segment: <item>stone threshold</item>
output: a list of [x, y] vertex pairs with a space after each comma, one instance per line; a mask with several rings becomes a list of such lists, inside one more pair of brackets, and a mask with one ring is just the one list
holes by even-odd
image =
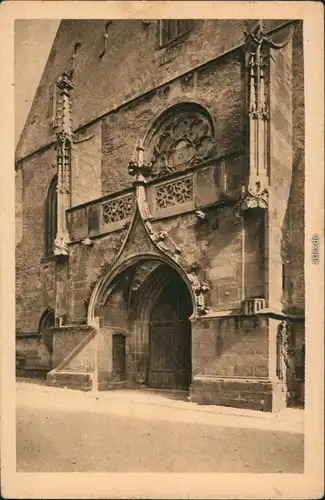
[[287, 408], [277, 413], [238, 409], [229, 407], [200, 405], [186, 401], [167, 399], [158, 395], [135, 389], [125, 389], [110, 391], [85, 391], [58, 387], [45, 386], [23, 382], [17, 384], [18, 396], [17, 405], [27, 405], [28, 400], [33, 407], [34, 393], [36, 406], [40, 401], [44, 408], [57, 407], [69, 409], [75, 411], [107, 412], [119, 415], [132, 413], [135, 417], [153, 420], [162, 419], [173, 421], [180, 421], [229, 427], [258, 429], [267, 431], [284, 432], [304, 434], [304, 410]]
[[[114, 390], [92, 390], [88, 392], [62, 387], [50, 387], [58, 393], [66, 394], [70, 390], [75, 395], [82, 397], [91, 397], [102, 400], [125, 400], [126, 394], [128, 403], [141, 404], [147, 404], [157, 406], [166, 406], [175, 405], [174, 401], [180, 398], [174, 397], [166, 397], [164, 400], [164, 396], [171, 396], [176, 395], [187, 397], [182, 401], [178, 401], [178, 404], [182, 405], [183, 409], [196, 410], [207, 413], [234, 415], [244, 417], [250, 417], [268, 419], [276, 419], [286, 417], [287, 420], [303, 421], [304, 415], [304, 408], [290, 407], [285, 408], [277, 412], [265, 412], [258, 410], [243, 409], [218, 405], [210, 405], [198, 404], [187, 399], [188, 391], [157, 389], [147, 387], [131, 389], [129, 388], [117, 388]], [[28, 378], [20, 377], [15, 380], [20, 383], [21, 389], [26, 383], [30, 388], [30, 384], [42, 386], [47, 385], [45, 381]], [[143, 401], [146, 396], [148, 397], [147, 402]]]
[[[254, 418], [259, 419], [277, 420], [279, 419], [289, 421], [302, 422], [304, 418], [304, 408], [285, 408], [278, 412], [265, 412], [257, 410], [241, 409], [227, 406], [198, 404], [187, 400], [176, 402], [183, 409], [193, 411], [198, 411], [204, 413], [229, 415], [233, 416]], [[129, 403], [154, 406], [165, 406], [167, 407], [174, 406], [176, 398], [169, 398], [163, 399], [163, 395], [168, 395], [168, 391], [163, 390], [160, 392], [154, 390], [140, 389], [124, 389], [112, 391], [90, 391], [87, 396], [102, 400], [114, 400], [118, 401], [124, 399], [126, 394], [130, 397], [127, 399]], [[145, 402], [141, 395], [145, 396], [147, 394], [149, 399]], [[161, 399], [154, 401], [155, 396], [157, 397], [161, 396]], [[151, 396], [154, 398], [150, 401]]]

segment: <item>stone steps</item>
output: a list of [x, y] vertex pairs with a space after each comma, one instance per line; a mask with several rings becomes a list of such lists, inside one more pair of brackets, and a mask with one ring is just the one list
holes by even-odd
[[46, 380], [47, 375], [51, 369], [51, 367], [50, 366], [46, 367], [32, 366], [28, 366], [30, 367], [18, 367], [16, 370], [16, 377], [28, 378]]

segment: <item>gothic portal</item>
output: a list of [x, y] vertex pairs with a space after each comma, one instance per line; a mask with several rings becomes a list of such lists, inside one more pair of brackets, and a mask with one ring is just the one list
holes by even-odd
[[126, 387], [187, 391], [192, 402], [276, 412], [285, 405], [304, 405], [304, 175], [304, 114], [303, 35], [302, 22], [270, 20], [157, 20], [148, 22], [119, 20], [62, 21], [16, 154], [16, 299], [17, 359], [24, 361], [24, 374], [36, 370], [51, 385], [104, 390]]
[[[193, 310], [191, 294], [185, 282], [175, 269], [161, 261], [152, 259], [142, 261], [129, 267], [118, 275], [109, 286], [109, 294], [102, 307], [99, 320], [99, 329], [100, 349], [98, 353], [99, 371], [99, 384], [112, 386], [123, 381], [129, 386], [146, 386], [159, 389], [188, 390], [191, 383], [191, 317]], [[103, 356], [103, 345], [107, 355]]]

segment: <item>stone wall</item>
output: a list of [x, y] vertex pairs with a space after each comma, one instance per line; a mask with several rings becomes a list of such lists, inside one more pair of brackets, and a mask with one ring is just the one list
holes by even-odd
[[78, 244], [72, 245], [70, 247], [69, 267], [68, 298], [69, 310], [68, 317], [70, 321], [84, 321], [87, 310], [87, 304], [84, 303], [89, 299], [92, 290], [92, 286], [99, 278], [102, 274], [104, 265], [112, 261], [126, 234], [126, 229], [94, 241], [93, 246], [89, 247]]
[[[76, 326], [68, 326], [70, 327], [56, 328], [53, 329], [53, 367], [55, 368], [66, 359], [67, 356], [81, 343], [89, 336], [90, 331], [88, 327]], [[85, 363], [89, 361], [89, 356], [86, 355], [86, 359]], [[88, 348], [88, 342], [85, 347]]]
[[25, 335], [17, 335], [16, 340], [16, 353], [17, 357], [28, 357], [29, 354], [36, 355], [38, 351], [40, 339], [38, 333], [32, 333]]
[[198, 262], [200, 268], [198, 273], [201, 280], [209, 283], [210, 289], [207, 305], [213, 310], [240, 309], [241, 295], [241, 243], [240, 226], [230, 207], [223, 208], [207, 210], [208, 222], [202, 226], [196, 224], [196, 218], [194, 214], [185, 214], [179, 217], [155, 222], [154, 226], [157, 231], [166, 231], [176, 244], [182, 248], [182, 255], [190, 262]]
[[292, 175], [287, 215], [287, 222], [286, 227], [288, 230], [287, 237], [289, 240], [289, 260], [286, 271], [287, 283], [287, 290], [285, 298], [285, 306], [289, 311], [296, 312], [300, 312], [304, 311], [305, 298], [304, 273], [304, 240], [305, 236], [304, 227], [305, 221], [304, 217], [305, 183], [305, 138], [304, 73], [303, 44], [302, 22], [299, 22], [296, 28], [293, 40], [292, 65], [293, 78], [292, 83], [292, 107], [293, 111], [292, 118], [293, 133], [292, 142], [293, 153], [292, 164]]
[[19, 244], [22, 238], [23, 211], [23, 178], [22, 169], [15, 170], [15, 241], [16, 245]]
[[95, 367], [95, 340], [91, 339], [66, 366], [67, 370], [75, 371], [88, 372], [94, 371]]
[[[241, 302], [244, 297], [263, 296], [263, 290], [264, 284], [263, 277], [259, 270], [260, 258], [259, 248], [255, 249], [256, 244], [255, 235], [256, 228], [252, 231], [250, 247], [243, 247], [241, 223], [233, 213], [233, 206], [216, 209], [212, 208], [206, 211], [208, 219], [208, 223], [201, 225], [197, 223], [197, 219], [193, 212], [181, 214], [172, 218], [153, 221], [155, 231], [166, 231], [171, 239], [182, 249], [182, 255], [190, 262], [198, 262], [200, 269], [198, 273], [201, 280], [208, 282], [211, 291], [207, 295], [207, 304], [213, 311], [232, 310], [238, 311], [241, 307]], [[83, 318], [86, 312], [84, 302], [91, 292], [90, 285], [98, 279], [102, 274], [103, 267], [112, 262], [126, 235], [126, 229], [93, 240], [93, 245], [89, 247], [78, 244], [71, 245], [69, 268], [69, 319], [74, 322]], [[245, 271], [249, 276], [249, 283], [243, 291], [243, 255], [246, 260]]]
[[278, 411], [286, 405], [281, 381], [275, 375], [276, 352], [272, 350], [276, 347], [269, 339], [275, 337], [278, 321], [257, 316], [245, 317], [204, 318], [193, 322], [192, 335], [192, 361], [193, 379], [190, 388], [190, 400], [199, 404], [213, 404], [266, 411]]
[[286, 215], [290, 191], [292, 171], [292, 41], [283, 48], [278, 50], [271, 50], [270, 71], [270, 145], [271, 149], [270, 160], [270, 197], [268, 219], [268, 262], [269, 266], [268, 281], [268, 306], [279, 311], [282, 307], [282, 292], [283, 288], [282, 273], [283, 265], [286, 266], [286, 259], [283, 253], [283, 234], [286, 230]]
[[242, 244], [243, 250], [240, 262], [238, 262], [238, 266], [243, 265], [243, 278], [244, 284], [242, 297], [246, 299], [253, 298], [265, 297], [267, 288], [266, 277], [266, 271], [265, 232], [266, 234], [265, 221], [266, 217], [264, 211], [254, 210], [246, 213], [243, 219], [244, 242]]
[[[193, 71], [184, 84], [184, 78], [177, 79], [160, 89], [152, 92], [124, 106], [120, 109], [104, 118], [102, 128], [102, 149], [103, 153], [102, 174], [103, 193], [111, 193], [118, 190], [131, 187], [132, 180], [127, 171], [127, 165], [132, 158], [135, 146], [138, 140], [144, 137], [156, 123], [159, 116], [170, 107], [185, 102], [191, 102], [201, 104], [208, 110], [214, 123], [216, 142], [215, 140], [216, 159], [242, 153], [244, 148], [244, 84], [242, 76], [242, 59], [237, 51], [197, 71]], [[230, 174], [235, 176], [235, 171]]]
[[272, 411], [276, 412], [279, 409], [277, 403], [274, 399], [274, 388], [273, 384], [266, 380], [224, 379], [220, 378], [216, 379], [214, 377], [208, 378], [203, 378], [197, 377], [193, 382], [190, 389], [190, 400], [198, 404], [227, 406], [244, 409], [250, 409], [260, 411]]
[[[135, 85], [138, 93], [152, 89], [156, 76], [163, 85], [163, 74], [174, 77], [170, 83], [121, 107], [104, 117], [102, 122], [85, 128], [76, 135], [77, 141], [88, 139], [75, 145], [72, 173], [72, 205], [77, 204], [130, 185], [132, 180], [127, 173], [127, 165], [132, 155], [136, 139], [146, 134], [160, 113], [176, 102], [192, 100], [206, 105], [214, 121], [216, 136], [216, 153], [221, 163], [225, 157], [228, 163], [241, 154], [244, 146], [244, 95], [241, 51], [235, 51], [180, 78], [175, 78], [203, 61], [221, 54], [243, 42], [242, 29], [246, 23], [238, 21], [200, 21], [187, 41], [168, 50], [147, 52], [145, 63], [155, 65], [155, 70], [151, 71], [152, 78], [144, 79], [139, 88]], [[48, 91], [57, 75], [62, 71], [70, 56], [71, 40], [81, 40], [82, 44], [77, 61], [73, 102], [73, 114], [76, 124], [110, 109], [112, 102], [104, 97], [114, 95], [114, 102], [120, 104], [134, 96], [127, 89], [131, 81], [134, 86], [134, 76], [128, 80], [125, 73], [121, 79], [113, 78], [104, 68], [117, 57], [117, 45], [100, 59], [98, 54], [105, 22], [65, 21], [61, 27], [35, 100], [31, 117], [17, 152], [18, 157], [49, 141], [49, 117], [47, 121], [42, 113], [49, 98]], [[54, 149], [46, 149], [21, 161], [17, 175], [17, 326], [25, 331], [36, 331], [41, 312], [47, 307], [54, 307], [54, 263], [50, 261], [40, 265], [43, 254], [44, 198], [54, 172], [55, 154]], [[295, 148], [293, 163], [293, 174], [289, 201], [292, 208], [288, 209], [291, 235], [287, 273], [287, 307], [303, 308], [303, 293], [297, 285], [303, 278], [303, 244], [302, 237], [303, 211], [301, 200], [303, 184], [303, 96], [302, 59], [302, 35], [299, 27], [293, 39], [293, 144]], [[114, 242], [104, 249], [104, 242], [97, 242], [92, 250], [71, 244], [71, 275], [77, 273], [76, 278], [71, 278], [68, 292], [73, 303], [75, 295], [84, 296], [83, 287], [95, 278], [102, 262], [112, 255]], [[142, 20], [126, 23], [136, 56], [143, 59], [143, 53], [135, 50], [138, 43], [142, 48], [144, 40], [150, 44], [155, 38], [156, 25], [142, 26]], [[80, 238], [96, 233], [96, 216], [87, 212], [87, 220], [81, 221]], [[193, 49], [196, 43], [200, 50], [194, 50], [196, 60], [190, 60], [186, 54], [188, 42]], [[259, 294], [259, 280], [254, 277], [249, 294]], [[238, 185], [238, 168], [235, 161], [231, 176], [233, 185]], [[197, 204], [213, 202], [213, 195], [197, 197]], [[110, 35], [117, 34], [118, 22], [109, 27]], [[172, 59], [162, 65], [160, 73], [156, 71], [163, 57]], [[85, 268], [76, 270], [74, 263], [77, 258]], [[238, 292], [235, 287], [230, 291], [238, 304]], [[273, 180], [275, 187], [281, 184], [276, 172]], [[85, 313], [78, 305], [78, 313], [72, 313], [73, 318]], [[239, 238], [235, 237], [235, 254], [239, 250]], [[241, 270], [229, 270], [229, 276], [237, 275]], [[118, 71], [126, 71], [126, 66], [120, 65]], [[202, 174], [198, 182], [205, 183], [205, 178]], [[85, 280], [79, 277], [83, 273], [89, 276]], [[218, 272], [227, 269], [223, 263]], [[93, 42], [91, 46], [86, 43], [87, 38]], [[84, 78], [86, 63], [88, 78]], [[33, 284], [27, 279], [33, 275]], [[204, 237], [198, 232], [199, 241]], [[23, 221], [19, 216], [23, 210]], [[226, 266], [233, 266], [228, 260]], [[113, 239], [121, 237], [119, 233]]]
[[55, 172], [52, 166], [55, 162], [55, 154], [53, 149], [46, 149], [31, 157], [26, 159], [19, 164], [18, 176], [22, 176], [21, 210], [23, 215], [19, 231], [20, 235], [16, 245], [16, 328], [25, 332], [32, 331], [37, 331], [40, 318], [44, 310], [48, 308], [55, 308], [55, 264], [53, 260], [47, 258], [42, 262], [44, 255], [44, 233], [45, 211], [45, 201], [48, 189]]
[[71, 172], [71, 205], [73, 206], [88, 202], [89, 200], [98, 198], [102, 195], [101, 172], [102, 149], [101, 126], [100, 122], [81, 131], [76, 136], [73, 148]]
[[193, 376], [199, 375], [221, 377], [268, 377], [268, 333], [267, 322], [261, 318], [256, 317], [250, 318], [236, 316], [234, 317], [221, 317], [217, 318], [209, 317], [194, 320], [192, 326], [192, 368]]
[[244, 42], [244, 33], [248, 23], [244, 20], [197, 20], [191, 32], [176, 43], [162, 49], [157, 48], [157, 23], [145, 24], [140, 20], [114, 21], [108, 26], [107, 51], [101, 58], [104, 46], [105, 20], [64, 20], [61, 24], [42, 78], [24, 131], [16, 154], [20, 158], [52, 140], [51, 127], [51, 97], [54, 83], [63, 71], [71, 66], [71, 57], [76, 42], [81, 44], [76, 56], [76, 63], [73, 79], [74, 88], [73, 95], [73, 130], [118, 107], [122, 103], [142, 94], [190, 70], [194, 67], [221, 55]]
[[273, 106], [271, 110], [272, 121], [271, 128], [271, 146], [273, 150], [271, 161], [271, 180], [272, 200], [270, 204], [270, 220], [269, 250], [270, 266], [269, 272], [270, 284], [270, 293], [273, 297], [272, 301], [285, 311], [295, 313], [302, 313], [304, 309], [304, 181], [304, 80], [303, 44], [302, 22], [297, 22], [292, 40], [285, 49], [273, 51], [272, 56], [274, 60], [271, 72], [271, 99], [274, 91]]

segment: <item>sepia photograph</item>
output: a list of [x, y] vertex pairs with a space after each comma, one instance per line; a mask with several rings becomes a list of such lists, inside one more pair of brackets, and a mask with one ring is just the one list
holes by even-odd
[[305, 164], [305, 28], [302, 16], [257, 19], [253, 16], [224, 18], [187, 17], [185, 9], [182, 16], [99, 18], [18, 18], [14, 19], [15, 221], [15, 460], [17, 473], [247, 473], [263, 478], [263, 474], [305, 474], [305, 429], [306, 259], [319, 265], [320, 231], [312, 235], [312, 257], [306, 257]]

